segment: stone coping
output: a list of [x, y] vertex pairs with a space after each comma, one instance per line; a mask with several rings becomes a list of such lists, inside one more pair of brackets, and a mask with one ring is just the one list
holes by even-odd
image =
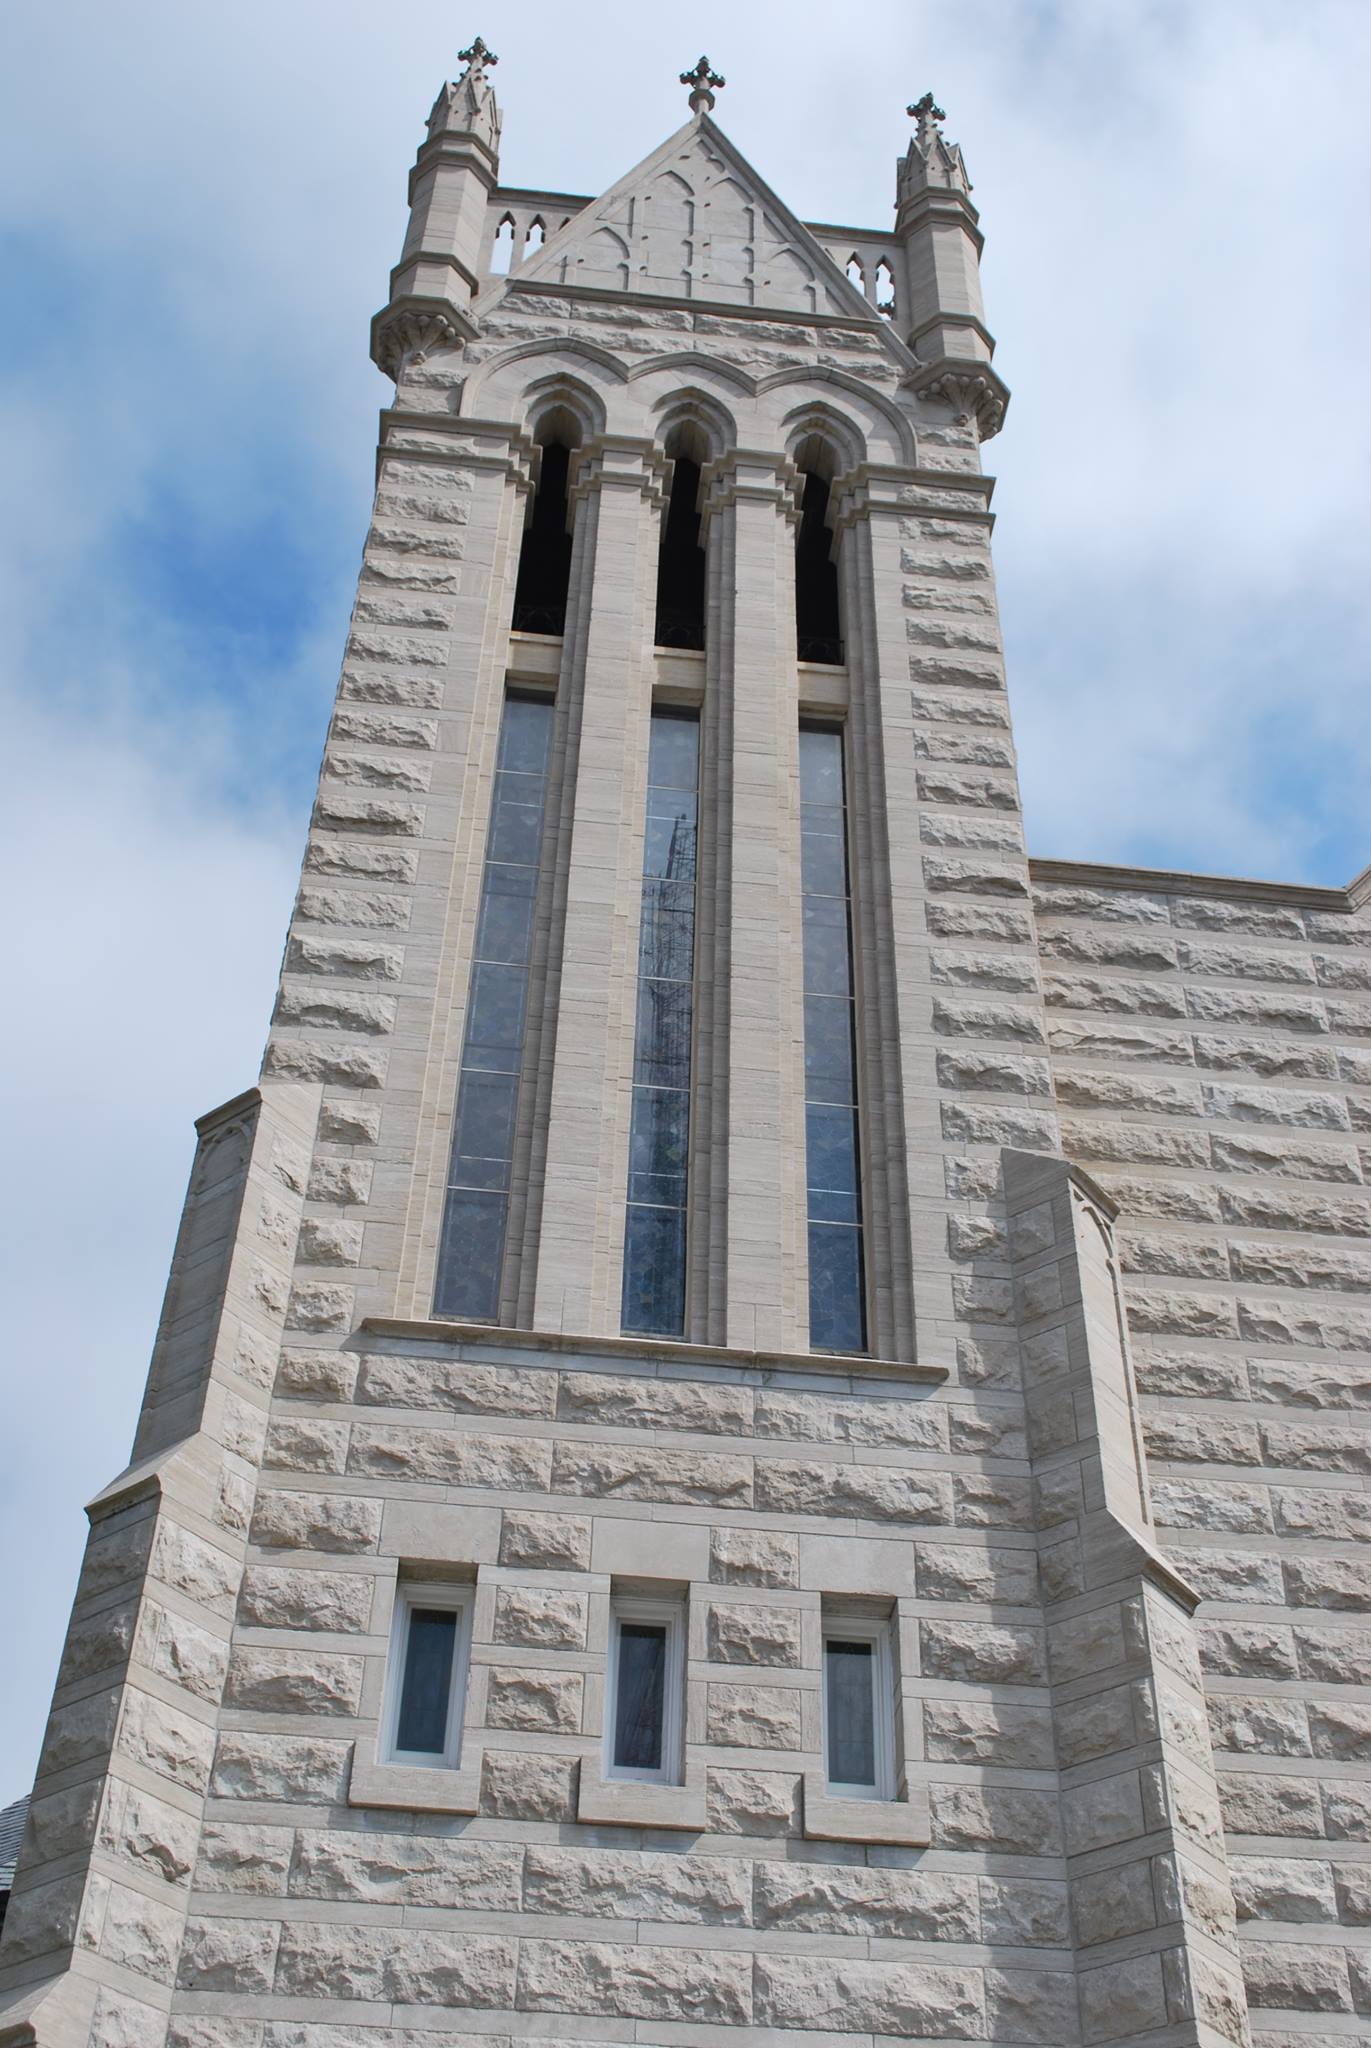
[[949, 1376], [949, 1367], [929, 1362], [900, 1361], [856, 1355], [776, 1352], [693, 1344], [672, 1340], [616, 1335], [591, 1335], [521, 1329], [452, 1321], [364, 1317], [357, 1327], [361, 1334], [438, 1344], [477, 1343], [527, 1349], [603, 1354], [614, 1358], [650, 1360], [673, 1364], [721, 1364], [742, 1370], [781, 1371], [845, 1378], [883, 1378], [933, 1385], [945, 1383]]
[[1371, 869], [1364, 870], [1344, 888], [1272, 881], [1029, 857], [1029, 872], [1032, 882], [1261, 902], [1331, 912], [1352, 912], [1371, 896]]

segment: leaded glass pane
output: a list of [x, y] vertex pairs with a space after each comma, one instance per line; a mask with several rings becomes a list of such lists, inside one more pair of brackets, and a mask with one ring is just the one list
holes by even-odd
[[876, 1645], [870, 1641], [844, 1641], [829, 1639], [825, 1644], [825, 1695], [827, 1730], [827, 1770], [829, 1781], [835, 1785], [876, 1787], [875, 1694]]
[[617, 1768], [652, 1771], [662, 1770], [666, 1697], [667, 1625], [624, 1621], [619, 1626], [613, 1762]]
[[669, 1336], [681, 1333], [684, 1305], [685, 1251], [685, 1213], [680, 1206], [650, 1206], [640, 1201], [630, 1201], [626, 1214], [623, 1299], [623, 1328], [642, 1334]]
[[411, 1608], [406, 1635], [403, 1673], [397, 1723], [396, 1749], [409, 1753], [442, 1755], [445, 1749], [458, 1621], [458, 1615], [453, 1609]]

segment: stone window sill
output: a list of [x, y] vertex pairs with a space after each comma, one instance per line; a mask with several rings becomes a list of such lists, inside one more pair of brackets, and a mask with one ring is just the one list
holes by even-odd
[[471, 1815], [478, 1812], [483, 1751], [476, 1749], [460, 1770], [363, 1762], [355, 1746], [346, 1803], [351, 1807]]
[[683, 1830], [703, 1832], [706, 1826], [706, 1795], [703, 1781], [693, 1782], [689, 1774], [686, 1785], [664, 1785], [603, 1777], [598, 1760], [583, 1759], [579, 1776], [577, 1819], [583, 1823]]
[[923, 1786], [909, 1786], [905, 1796], [893, 1801], [832, 1797], [827, 1793], [822, 1773], [804, 1772], [803, 1832], [806, 1839], [883, 1846], [926, 1847], [930, 1839], [928, 1794]]

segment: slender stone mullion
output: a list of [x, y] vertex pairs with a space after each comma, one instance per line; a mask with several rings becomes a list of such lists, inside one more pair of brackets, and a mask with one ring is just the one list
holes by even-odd
[[572, 492], [595, 499], [594, 529], [587, 526], [585, 573], [592, 579], [579, 692], [579, 729], [565, 870], [565, 911], [532, 1318], [534, 1328], [590, 1334], [618, 1333], [629, 1121], [631, 1102], [643, 814], [651, 694], [653, 618], [662, 487], [662, 463], [645, 444], [607, 439], [578, 453]]
[[727, 1060], [729, 1028], [730, 927], [724, 910], [730, 896], [732, 865], [732, 665], [729, 657], [734, 629], [734, 542], [731, 507], [710, 518], [706, 530], [706, 662], [701, 727], [701, 764], [697, 883], [696, 1012], [693, 1047], [686, 1334], [692, 1341], [721, 1345], [727, 1339], [729, 1080]]

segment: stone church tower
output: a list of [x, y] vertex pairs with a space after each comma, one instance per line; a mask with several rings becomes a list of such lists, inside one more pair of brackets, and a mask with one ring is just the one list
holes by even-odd
[[1005, 410], [976, 281], [980, 234], [964, 162], [925, 97], [883, 229], [799, 222], [713, 121], [716, 78], [700, 60], [685, 125], [598, 199], [500, 185], [492, 55], [478, 40], [435, 104], [410, 182], [410, 229], [371, 343], [397, 390], [382, 424], [377, 493], [261, 1082], [204, 1119], [131, 1465], [98, 1496], [0, 1959], [0, 2048], [500, 2048], [530, 2039], [649, 2048], [825, 2048], [892, 2041], [1324, 2048], [1371, 2032], [1371, 1433], [1371, 930], [1349, 892], [1027, 861], [1002, 671], [980, 450]]

